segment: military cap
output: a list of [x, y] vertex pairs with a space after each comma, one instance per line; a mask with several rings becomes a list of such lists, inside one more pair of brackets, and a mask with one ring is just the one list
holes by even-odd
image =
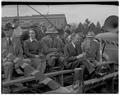
[[95, 37], [95, 36], [94, 32], [90, 31], [92, 32], [88, 32], [88, 35], [85, 37]]
[[46, 33], [48, 34], [49, 33], [58, 33], [58, 32], [54, 27], [50, 27], [50, 25], [47, 29]]

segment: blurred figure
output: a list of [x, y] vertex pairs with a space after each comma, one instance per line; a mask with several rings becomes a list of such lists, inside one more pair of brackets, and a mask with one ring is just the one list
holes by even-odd
[[22, 29], [19, 24], [19, 19], [15, 18], [15, 20], [14, 18], [12, 23], [13, 31], [13, 36], [18, 37], [20, 37], [22, 34]]
[[69, 34], [71, 34], [71, 25], [67, 24], [65, 27], [64, 33], [65, 32]]
[[25, 57], [31, 60], [31, 66], [40, 71], [42, 72], [40, 73], [44, 73], [46, 67], [46, 63], [44, 61], [44, 57], [43, 59], [39, 57], [42, 57], [41, 50], [41, 46], [40, 42], [36, 39], [36, 34], [34, 30], [32, 29], [30, 29], [29, 32], [29, 39], [24, 42], [24, 47]]
[[1, 30], [2, 33], [1, 38], [4, 38], [5, 36], [4, 29], [2, 25], [2, 32]]
[[99, 58], [100, 54], [100, 51], [99, 53], [100, 49], [100, 46], [98, 41], [94, 39], [95, 34], [93, 34], [95, 33], [91, 31], [87, 33], [89, 34], [86, 36], [86, 38], [82, 44], [82, 49], [84, 53], [85, 51], [86, 63], [91, 65], [92, 67], [93, 68], [89, 69], [89, 74], [92, 74], [90, 75], [95, 74], [99, 75], [99, 74], [95, 72], [95, 68], [97, 65], [98, 63], [99, 65], [99, 60], [100, 56]]
[[83, 40], [82, 35], [77, 34], [79, 33], [74, 33], [70, 36], [72, 36], [72, 41], [70, 43], [66, 45], [64, 49], [65, 63], [66, 68], [70, 68], [74, 69], [75, 68], [80, 67], [81, 64], [82, 66], [82, 60], [81, 60], [84, 56], [84, 54], [82, 54], [81, 44], [82, 42], [82, 38]]
[[62, 62], [61, 63], [62, 59], [61, 57], [63, 54], [63, 46], [64, 46], [61, 40], [61, 38], [60, 40], [57, 36], [58, 31], [54, 30], [56, 29], [52, 27], [48, 27], [47, 31], [46, 32], [46, 36], [41, 39], [42, 49], [42, 53], [46, 56], [47, 64], [51, 70], [55, 65], [59, 66], [58, 65], [60, 66]]
[[47, 31], [45, 24], [43, 23], [42, 22], [41, 27], [40, 31], [41, 29], [40, 34], [40, 41], [46, 34], [46, 29]]

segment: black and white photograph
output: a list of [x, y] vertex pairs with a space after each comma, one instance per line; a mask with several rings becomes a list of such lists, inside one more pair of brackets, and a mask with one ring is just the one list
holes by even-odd
[[118, 50], [119, 24], [118, 26], [119, 18], [119, 13], [118, 15], [119, 7], [119, 1], [115, 0], [57, 0], [38, 0], [34, 1], [26, 0], [3, 0], [1, 3], [1, 94], [119, 94], [119, 65]]

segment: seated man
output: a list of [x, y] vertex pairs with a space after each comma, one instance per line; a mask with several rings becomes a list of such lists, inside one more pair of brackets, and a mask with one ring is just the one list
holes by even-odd
[[82, 54], [81, 44], [82, 40], [82, 35], [80, 35], [76, 33], [77, 34], [73, 33], [72, 35], [72, 39], [71, 43], [67, 44], [64, 49], [65, 63], [66, 68], [70, 68], [74, 69], [75, 68], [80, 67], [81, 64], [82, 66], [82, 59], [80, 58], [83, 58], [84, 54]]
[[59, 64], [61, 67], [62, 63], [61, 65], [62, 61], [61, 63], [62, 59], [61, 61], [62, 57], [61, 57], [63, 54], [63, 46], [64, 46], [61, 40], [61, 38], [60, 40], [57, 36], [58, 31], [57, 31], [52, 27], [48, 27], [46, 34], [46, 36], [41, 39], [42, 48], [42, 52], [46, 57], [48, 67], [52, 68], [51, 69], [56, 65], [58, 66]]
[[98, 76], [100, 76], [98, 75], [102, 73], [97, 73], [96, 71], [96, 67], [99, 63], [99, 57], [100, 59], [99, 55], [100, 57], [100, 51], [99, 53], [100, 49], [100, 45], [97, 40], [94, 39], [95, 34], [91, 31], [92, 32], [89, 32], [87, 36], [86, 37], [86, 38], [82, 44], [82, 49], [84, 53], [85, 51], [85, 55], [86, 59], [85, 62], [86, 64], [90, 64], [92, 67], [92, 69], [89, 69], [89, 72], [91, 75], [94, 74]]
[[[40, 71], [42, 72], [40, 73], [44, 73], [46, 66], [46, 64], [44, 58], [42, 57], [41, 50], [41, 45], [39, 41], [37, 41], [35, 31], [31, 29], [29, 31], [29, 39], [24, 42], [24, 49], [25, 57], [31, 60], [30, 65], [31, 63], [31, 67], [32, 66], [36, 69]], [[40, 58], [41, 57], [43, 58]]]

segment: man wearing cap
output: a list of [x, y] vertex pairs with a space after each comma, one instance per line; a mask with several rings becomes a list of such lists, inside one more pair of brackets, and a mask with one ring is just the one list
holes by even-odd
[[[60, 40], [57, 36], [58, 31], [54, 30], [56, 29], [52, 27], [48, 27], [46, 32], [46, 36], [41, 39], [42, 49], [42, 53], [46, 56], [47, 64], [50, 68], [54, 67], [56, 65], [54, 64], [59, 65], [59, 63], [62, 63], [58, 61], [60, 61], [61, 61], [61, 57], [59, 56], [63, 55], [63, 46], [64, 46], [61, 40], [61, 38]], [[56, 64], [56, 62], [57, 60], [58, 62], [58, 64]]]
[[46, 32], [46, 28], [45, 23], [42, 23], [41, 26], [41, 30], [40, 35], [41, 33], [41, 38], [43, 38], [44, 37]]
[[13, 31], [13, 36], [18, 37], [20, 37], [22, 34], [22, 29], [19, 25], [19, 19], [15, 18], [14, 20], [13, 18], [12, 27], [14, 28]]
[[92, 67], [93, 68], [89, 68], [88, 72], [89, 70], [89, 74], [93, 74], [95, 71], [95, 67], [96, 67], [98, 62], [96, 61], [99, 61], [100, 52], [99, 54], [100, 47], [99, 42], [98, 44], [97, 40], [94, 39], [95, 34], [93, 33], [95, 32], [90, 31], [92, 32], [88, 32], [88, 36], [87, 34], [86, 38], [82, 44], [82, 49], [84, 53], [85, 51], [86, 62], [85, 60], [86, 63], [91, 65]]

